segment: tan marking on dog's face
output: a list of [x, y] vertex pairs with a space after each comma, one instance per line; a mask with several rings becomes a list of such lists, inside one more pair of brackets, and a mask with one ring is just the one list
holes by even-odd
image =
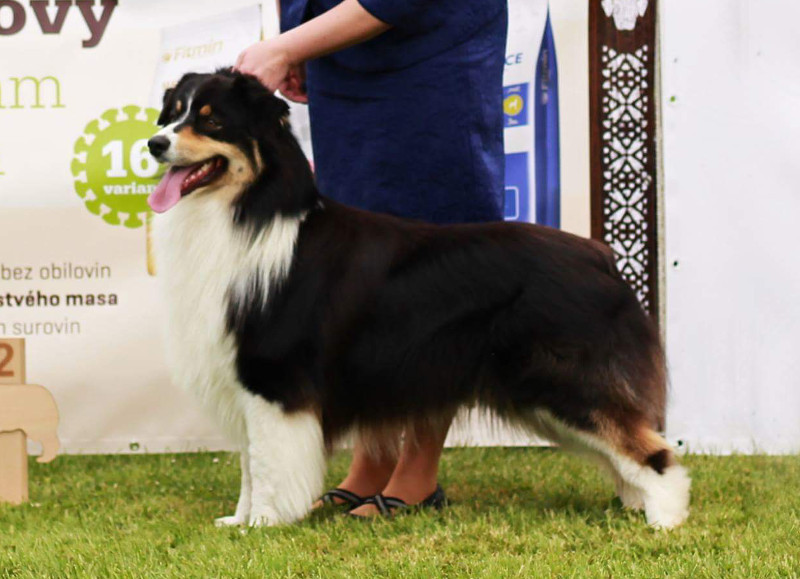
[[175, 107], [176, 112], [179, 113], [181, 112], [183, 108], [183, 104], [182, 101], [178, 100]]
[[215, 140], [207, 136], [196, 133], [192, 128], [187, 126], [178, 131], [173, 147], [174, 153], [173, 165], [188, 165], [204, 161], [218, 155], [223, 157], [227, 160], [228, 164], [225, 174], [206, 186], [200, 187], [192, 193], [216, 191], [233, 201], [262, 171], [262, 161], [254, 141], [256, 163], [255, 167], [244, 151], [230, 143]]
[[207, 117], [212, 114], [212, 110], [211, 105], [207, 104], [200, 108], [199, 112], [197, 113], [201, 116]]
[[253, 154], [255, 161], [255, 169], [256, 175], [260, 175], [264, 169], [263, 160], [259, 148], [257, 141], [253, 138], [252, 143], [253, 150]]

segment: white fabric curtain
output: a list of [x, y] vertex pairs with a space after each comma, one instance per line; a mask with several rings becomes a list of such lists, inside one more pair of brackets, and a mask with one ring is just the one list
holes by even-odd
[[662, 89], [666, 220], [666, 328], [672, 392], [668, 418], [668, 436], [693, 451], [786, 453], [800, 450], [800, 266], [797, 253], [800, 192], [797, 161], [800, 156], [800, 47], [795, 23], [800, 19], [800, 4], [780, 1], [674, 0], [661, 3]]

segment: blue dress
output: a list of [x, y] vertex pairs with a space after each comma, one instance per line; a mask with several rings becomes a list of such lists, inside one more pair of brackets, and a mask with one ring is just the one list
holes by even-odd
[[[322, 194], [351, 206], [438, 223], [480, 222], [502, 219], [504, 172], [502, 85], [507, 26], [507, 0], [360, 0], [362, 7], [394, 28], [367, 42], [307, 63], [307, 85], [317, 183]], [[338, 4], [341, 0], [281, 0], [281, 30], [290, 29]]]

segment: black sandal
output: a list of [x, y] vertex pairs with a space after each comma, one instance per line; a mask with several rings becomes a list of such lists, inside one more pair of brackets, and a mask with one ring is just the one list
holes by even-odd
[[[371, 504], [375, 505], [381, 515], [385, 517], [389, 517], [393, 515], [394, 510], [401, 510], [431, 508], [438, 510], [443, 509], [449, 502], [441, 486], [437, 484], [436, 488], [432, 494], [416, 505], [409, 505], [404, 501], [396, 497], [390, 497], [378, 494], [363, 501], [362, 504]], [[348, 512], [349, 515], [360, 518], [370, 518], [353, 514]]]
[[[337, 506], [344, 506], [348, 510], [356, 508], [364, 503], [366, 499], [354, 493], [341, 488], [334, 488], [322, 495], [319, 500], [321, 500], [324, 506], [330, 505]], [[340, 499], [342, 503], [337, 503], [334, 499]]]

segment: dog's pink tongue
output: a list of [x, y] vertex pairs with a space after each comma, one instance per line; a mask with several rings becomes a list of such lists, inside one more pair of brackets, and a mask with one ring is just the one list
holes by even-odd
[[164, 176], [149, 197], [147, 201], [152, 210], [158, 213], [162, 213], [167, 211], [179, 202], [181, 198], [181, 185], [184, 180], [192, 170], [194, 166], [189, 167], [175, 168], [170, 169]]

